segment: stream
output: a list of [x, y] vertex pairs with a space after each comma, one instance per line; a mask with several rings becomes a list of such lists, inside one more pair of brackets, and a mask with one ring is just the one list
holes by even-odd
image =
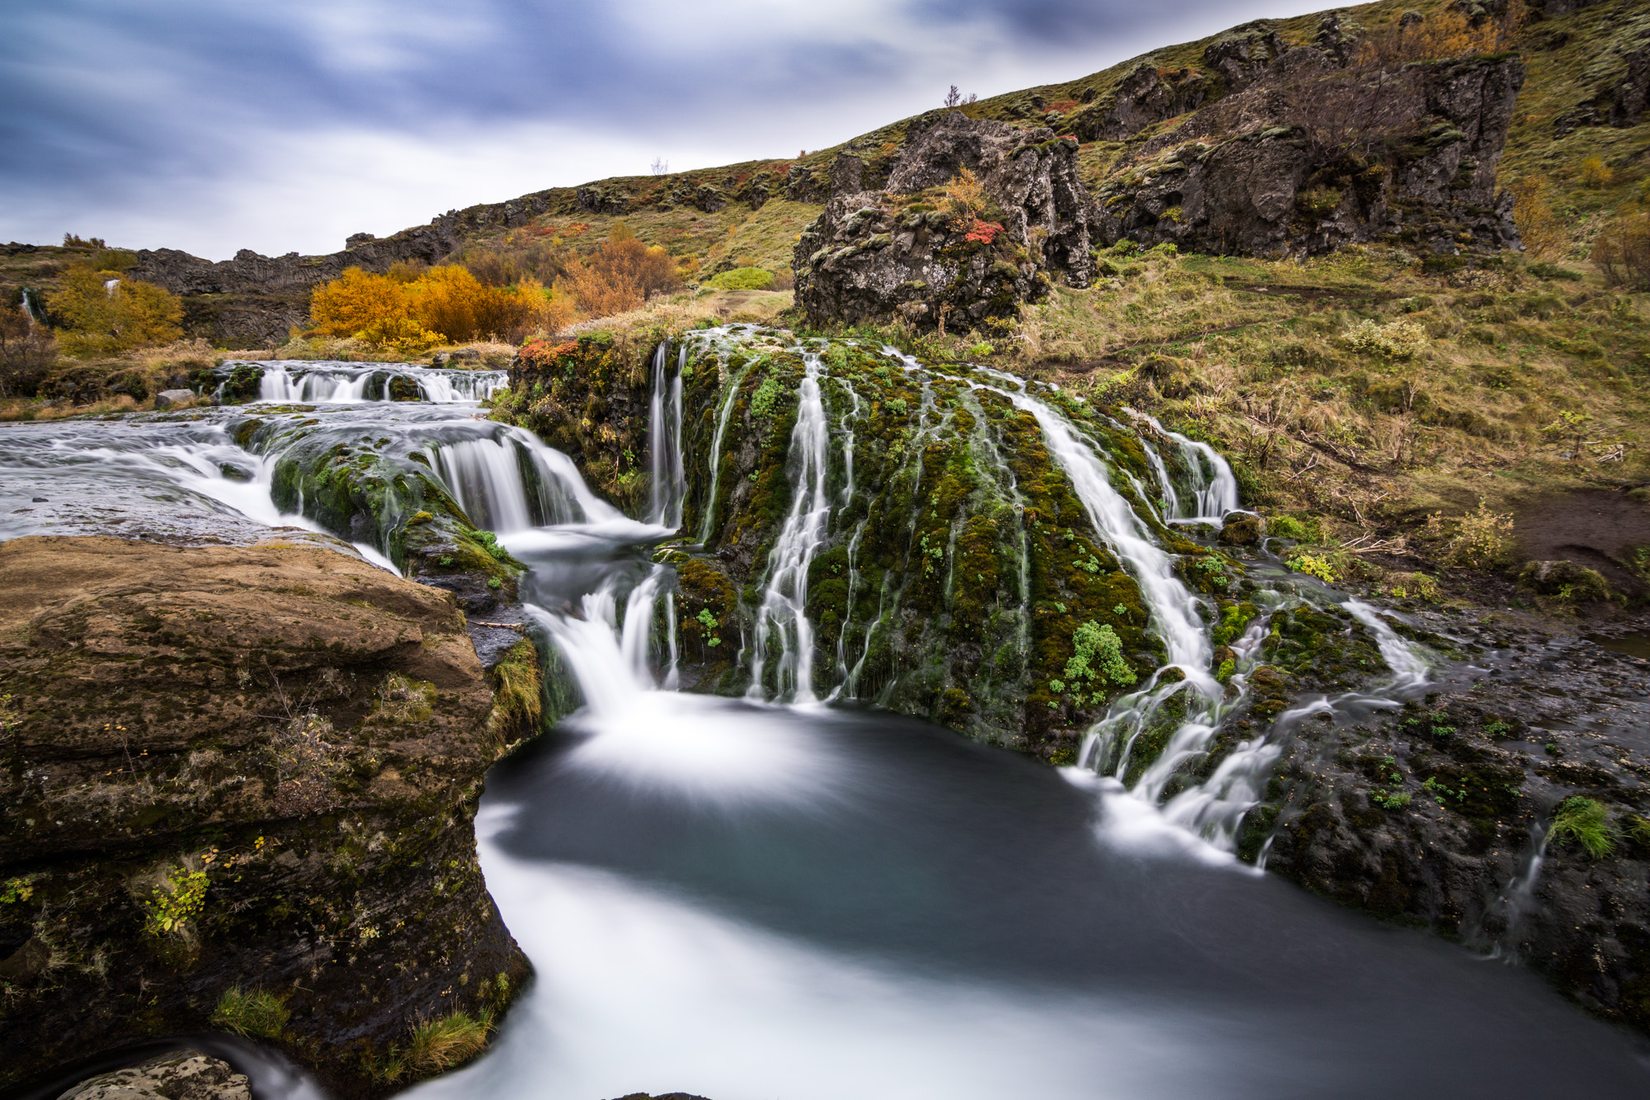
[[[1397, 634], [1378, 609], [1325, 592], [1279, 588], [1273, 600], [1333, 599], [1374, 638], [1387, 669], [1365, 692], [1305, 700], [1195, 783], [1179, 769], [1204, 751], [1242, 694], [1266, 619], [1237, 640], [1229, 690], [1216, 683], [1205, 615], [1083, 431], [1016, 380], [988, 371], [969, 381], [1033, 416], [1096, 528], [1138, 582], [1169, 660], [1090, 729], [1077, 765], [1058, 770], [853, 701], [842, 656], [831, 683], [819, 683], [807, 606], [808, 563], [828, 535], [832, 431], [816, 358], [808, 359], [791, 446], [792, 497], [756, 595], [749, 698], [679, 694], [672, 572], [651, 556], [683, 519], [681, 376], [662, 347], [652, 365], [651, 488], [645, 523], [627, 519], [593, 495], [568, 460], [524, 432], [482, 420], [478, 403], [503, 383], [430, 371], [285, 363], [264, 373], [265, 400], [315, 402], [315, 408], [230, 407], [69, 423], [0, 425], [0, 535], [98, 533], [176, 541], [252, 542], [277, 526], [328, 539], [319, 521], [274, 503], [271, 472], [282, 451], [320, 432], [381, 439], [396, 457], [411, 456], [530, 570], [521, 587], [529, 614], [575, 675], [586, 706], [491, 774], [476, 825], [488, 887], [537, 972], [480, 1060], [407, 1095], [585, 1100], [678, 1089], [720, 1100], [898, 1097], [903, 1100], [1450, 1096], [1643, 1097], [1650, 1088], [1650, 1049], [1640, 1038], [1586, 1016], [1526, 971], [1332, 906], [1235, 859], [1235, 835], [1285, 737], [1308, 715], [1393, 706], [1426, 688], [1430, 655]], [[1172, 465], [1148, 447], [1166, 523], [1216, 522], [1239, 503], [1230, 471], [1211, 449], [1152, 425], [1180, 451]], [[1173, 700], [1176, 728], [1156, 761], [1125, 785], [1130, 747], [1146, 723]], [[394, 570], [390, 545], [360, 531], [332, 531], [366, 558]], [[248, 1064], [262, 1096], [319, 1096], [314, 1084], [273, 1083]], [[388, 401], [392, 377], [418, 387], [424, 401]]]

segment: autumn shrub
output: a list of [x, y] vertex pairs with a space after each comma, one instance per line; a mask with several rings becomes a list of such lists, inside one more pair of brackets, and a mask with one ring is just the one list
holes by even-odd
[[727, 290], [758, 290], [767, 289], [772, 286], [775, 280], [774, 273], [762, 267], [740, 267], [719, 273], [706, 280], [702, 285], [716, 289]]
[[1592, 155], [1585, 158], [1580, 164], [1580, 179], [1587, 186], [1600, 188], [1608, 186], [1615, 181], [1616, 173], [1604, 160], [1601, 156]]
[[1428, 516], [1422, 536], [1435, 544], [1442, 559], [1450, 564], [1471, 569], [1485, 570], [1504, 565], [1510, 559], [1513, 546], [1514, 517], [1510, 514], [1493, 512], [1485, 501], [1480, 501], [1476, 511], [1448, 519], [1437, 512]]
[[1552, 207], [1552, 182], [1547, 176], [1537, 174], [1519, 179], [1510, 185], [1509, 190], [1514, 198], [1514, 220], [1527, 254], [1538, 257], [1558, 255], [1569, 242], [1568, 234]]
[[[49, 329], [34, 320], [21, 306], [14, 307], [0, 304], [0, 397], [33, 396], [57, 357], [57, 344]], [[9, 302], [9, 294], [0, 300]]]
[[1624, 214], [1610, 222], [1601, 230], [1594, 243], [1591, 258], [1608, 285], [1635, 290], [1650, 290], [1650, 210]]
[[557, 287], [572, 296], [580, 310], [589, 317], [605, 317], [638, 308], [653, 296], [680, 287], [680, 276], [675, 262], [663, 247], [648, 247], [621, 223], [615, 225], [608, 238], [587, 256], [571, 261]]
[[182, 300], [160, 287], [85, 264], [72, 264], [62, 275], [58, 290], [46, 297], [48, 315], [59, 325], [58, 342], [64, 351], [75, 356], [113, 355], [138, 348], [170, 343], [181, 338]]
[[415, 353], [444, 342], [466, 342], [493, 336], [512, 342], [557, 316], [541, 283], [528, 279], [511, 288], [487, 286], [461, 265], [439, 265], [403, 282], [406, 271], [376, 275], [352, 266], [337, 279], [315, 288], [311, 298], [312, 332], [317, 335], [356, 338], [376, 346]]

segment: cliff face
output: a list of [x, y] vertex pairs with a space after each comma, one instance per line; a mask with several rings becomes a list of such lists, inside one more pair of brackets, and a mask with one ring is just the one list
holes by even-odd
[[208, 1029], [231, 989], [270, 996], [291, 1013], [277, 1040], [349, 1094], [383, 1093], [404, 1070], [397, 1060], [417, 1021], [501, 1009], [528, 969], [484, 888], [471, 823], [483, 773], [503, 747], [492, 696], [461, 617], [446, 594], [402, 581], [361, 561], [311, 546], [186, 549], [99, 538], [23, 538], [0, 546], [0, 956], [1, 1087], [95, 1049], [149, 1036]]
[[1410, 66], [1394, 71], [1336, 68], [1321, 50], [1305, 48], [1282, 55], [1264, 77], [1145, 144], [1121, 163], [1099, 193], [1099, 235], [1108, 242], [1125, 238], [1146, 244], [1170, 242], [1188, 250], [1275, 256], [1318, 253], [1355, 242], [1391, 239], [1441, 253], [1467, 248], [1498, 249], [1517, 245], [1509, 197], [1496, 192], [1496, 172], [1524, 72], [1516, 58], [1483, 58]]

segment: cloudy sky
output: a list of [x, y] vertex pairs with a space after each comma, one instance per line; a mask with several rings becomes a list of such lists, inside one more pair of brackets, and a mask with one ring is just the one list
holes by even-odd
[[0, 239], [53, 244], [69, 231], [133, 247], [172, 246], [217, 259], [246, 246], [265, 253], [334, 251], [352, 231], [386, 234], [451, 209], [611, 175], [645, 173], [656, 157], [681, 170], [820, 148], [938, 104], [951, 82], [983, 96], [1083, 75], [1157, 46], [1203, 36], [1248, 19], [1316, 10], [1327, 0], [499, 0], [56, 0], [25, 4], [13, 0], [0, 40]]

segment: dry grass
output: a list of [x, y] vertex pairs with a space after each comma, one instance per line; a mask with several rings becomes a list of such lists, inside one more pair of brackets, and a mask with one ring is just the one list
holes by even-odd
[[[1543, 279], [1512, 257], [1489, 269], [1429, 276], [1412, 257], [1380, 249], [1360, 249], [1300, 263], [1173, 255], [1168, 250], [1111, 262], [1115, 273], [1088, 291], [1058, 290], [1047, 303], [1028, 312], [1022, 335], [1007, 347], [1019, 370], [1054, 376], [1081, 393], [1127, 386], [1123, 396], [1152, 408], [1175, 426], [1211, 441], [1233, 458], [1248, 498], [1269, 509], [1322, 515], [1342, 542], [1417, 531], [1428, 513], [1465, 517], [1481, 504], [1499, 514], [1534, 492], [1593, 484], [1640, 484], [1650, 478], [1650, 297], [1606, 289], [1597, 279]], [[1407, 359], [1363, 337], [1372, 330], [1423, 334]]]

